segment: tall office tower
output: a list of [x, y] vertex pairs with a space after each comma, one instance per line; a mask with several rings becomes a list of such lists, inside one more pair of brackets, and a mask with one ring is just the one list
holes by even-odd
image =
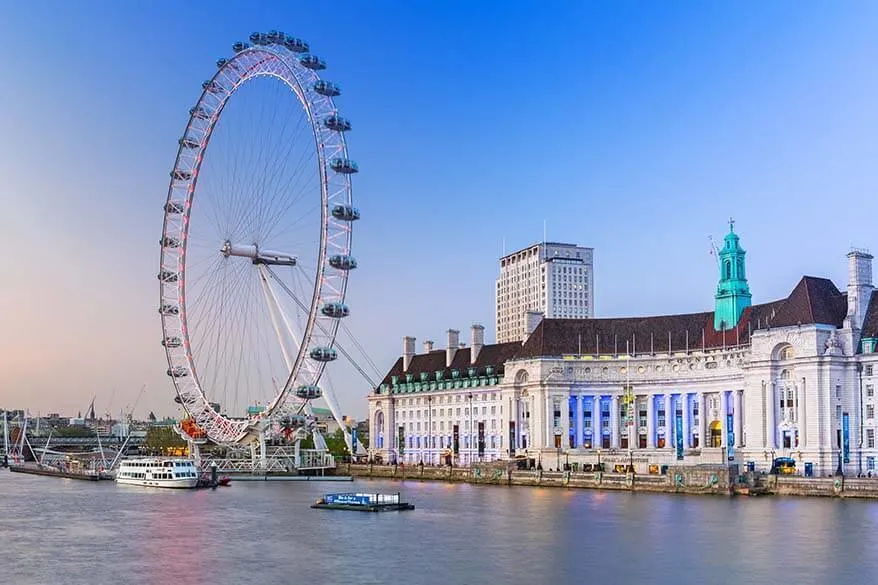
[[547, 318], [592, 318], [594, 314], [593, 263], [593, 248], [580, 247], [572, 244], [547, 242], [539, 243], [500, 258], [500, 273], [496, 285], [496, 342], [500, 343], [522, 340], [528, 336], [528, 313], [540, 313]]

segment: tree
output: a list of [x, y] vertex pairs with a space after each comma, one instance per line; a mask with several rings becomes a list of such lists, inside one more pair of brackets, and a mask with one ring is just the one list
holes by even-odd
[[147, 430], [147, 434], [144, 443], [144, 448], [151, 452], [162, 453], [172, 449], [178, 449], [186, 447], [186, 442], [170, 427], [152, 427]]
[[57, 437], [76, 438], [86, 438], [95, 437], [96, 433], [91, 429], [82, 425], [71, 425], [69, 426], [62, 426], [55, 428], [53, 432]]
[[333, 457], [340, 458], [350, 455], [346, 444], [343, 430], [339, 428], [331, 435], [325, 436], [328, 450]]

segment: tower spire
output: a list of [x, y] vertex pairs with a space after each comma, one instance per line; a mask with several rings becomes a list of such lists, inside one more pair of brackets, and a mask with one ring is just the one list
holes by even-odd
[[746, 278], [745, 263], [745, 252], [739, 243], [739, 237], [734, 231], [734, 219], [729, 217], [729, 232], [724, 239], [724, 244], [719, 253], [719, 264], [720, 276], [715, 299], [714, 328], [718, 331], [730, 330], [736, 327], [744, 309], [751, 305], [751, 295]]

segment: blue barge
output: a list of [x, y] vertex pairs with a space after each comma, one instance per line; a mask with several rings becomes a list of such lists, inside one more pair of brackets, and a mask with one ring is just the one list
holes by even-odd
[[411, 510], [415, 509], [415, 505], [402, 501], [399, 493], [391, 494], [343, 493], [327, 494], [317, 500], [311, 507], [321, 509], [351, 510], [373, 512]]

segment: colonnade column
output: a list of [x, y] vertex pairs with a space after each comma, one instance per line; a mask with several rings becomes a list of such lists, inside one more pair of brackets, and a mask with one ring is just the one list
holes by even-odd
[[743, 390], [734, 390], [734, 423], [735, 446], [740, 448], [743, 444], [743, 408], [742, 403], [743, 395]]
[[699, 410], [699, 444], [701, 448], [708, 447], [707, 436], [707, 406], [706, 397], [703, 392], [699, 392], [697, 395]]
[[[797, 392], [798, 402], [797, 425], [799, 436], [799, 448], [807, 447], [807, 438], [806, 399], [806, 394], [805, 390], [806, 384], [806, 379], [802, 378]], [[865, 418], [865, 413], [860, 408], [859, 417], [859, 424], [862, 425]]]
[[611, 396], [610, 421], [611, 448], [619, 448], [619, 420], [620, 416], [619, 403], [620, 396]]
[[654, 448], [656, 443], [655, 440], [655, 396], [649, 393], [646, 398], [647, 402], [647, 448]]
[[[569, 449], [570, 419], [570, 406], [569, 393], [558, 398], [561, 402], [561, 419], [560, 424], [562, 432], [560, 439], [560, 448], [565, 449]], [[554, 428], [551, 446], [555, 447]]]
[[592, 428], [592, 449], [598, 449], [602, 447], [602, 420], [601, 397], [600, 395], [594, 395], [592, 401], [592, 416], [591, 420]]
[[[552, 396], [547, 393], [546, 400], [546, 405], [544, 419], [545, 419], [543, 433], [543, 444], [541, 445], [534, 444], [533, 447], [540, 447], [544, 448], [554, 446], [553, 430], [554, 422], [554, 402]], [[531, 414], [531, 420], [533, 420], [533, 414]]]
[[683, 436], [677, 440], [683, 440], [683, 448], [685, 449], [689, 448], [691, 443], [690, 438], [691, 434], [690, 429], [690, 413], [689, 394], [686, 392], [682, 392], [680, 397], [682, 413], [682, 424]]
[[775, 421], [775, 398], [774, 383], [772, 382], [765, 386], [766, 402], [765, 425], [765, 447], [769, 449], [775, 449], [776, 444]]
[[675, 403], [673, 394], [669, 393], [664, 395], [665, 417], [665, 447], [674, 450], [675, 407]]
[[728, 409], [727, 392], [723, 390], [719, 392], [720, 408], [721, 438], [721, 447], [728, 448]]
[[574, 447], [578, 449], [582, 447], [583, 439], [583, 408], [584, 396], [578, 393], [575, 398], [576, 399], [575, 416], [575, 426], [574, 424], [575, 434]]

